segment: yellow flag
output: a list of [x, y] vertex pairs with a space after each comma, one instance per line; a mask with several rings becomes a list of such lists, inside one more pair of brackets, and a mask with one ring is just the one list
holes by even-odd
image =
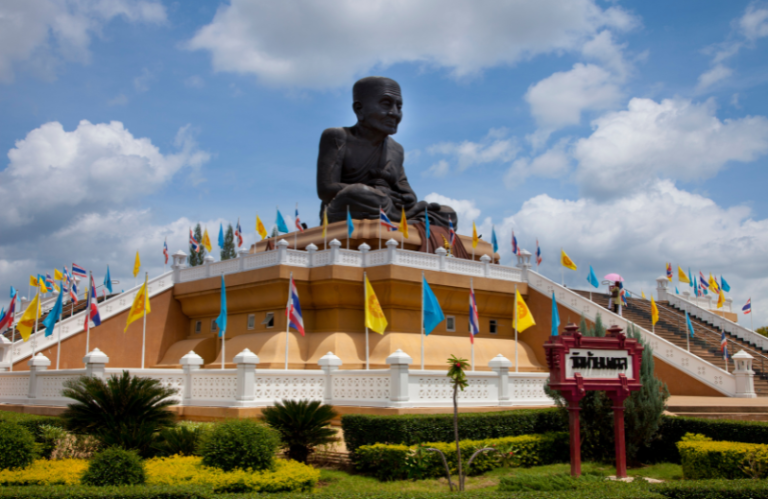
[[136, 254], [135, 261], [133, 271], [134, 278], [136, 278], [140, 270], [141, 264], [140, 260], [139, 251], [138, 250]]
[[477, 247], [479, 240], [477, 232], [477, 229], [474, 221], [473, 220], [473, 224], [472, 243], [472, 247], [475, 248]]
[[261, 236], [262, 240], [266, 238], [268, 234], [263, 224], [258, 215], [256, 217], [256, 229], [257, 233]]
[[145, 276], [145, 281], [144, 283], [135, 296], [132, 306], [130, 310], [124, 332], [126, 332], [130, 324], [135, 321], [143, 318], [146, 311], [146, 315], [151, 312], [150, 303], [147, 293], [147, 281]]
[[365, 280], [366, 303], [365, 301], [365, 323], [366, 327], [380, 334], [383, 334], [388, 325], [385, 315], [376, 296], [376, 295], [366, 275]]
[[203, 235], [201, 243], [206, 249], [209, 253], [211, 252], [212, 248], [211, 242], [206, 228]]
[[29, 285], [34, 287], [38, 287], [38, 279], [36, 276], [32, 276], [31, 274], [30, 278]]
[[657, 306], [654, 300], [653, 295], [651, 298], [651, 306], [652, 324], [654, 325], [658, 322], [659, 318], [659, 314]]
[[402, 232], [404, 238], [406, 239], [409, 237], [408, 234], [408, 227], [406, 215], [404, 209], [404, 207], [402, 207], [401, 221], [400, 222], [399, 231]]
[[717, 308], [722, 308], [725, 303], [725, 297], [724, 293], [722, 289], [720, 289], [717, 303]]
[[52, 285], [54, 290], [60, 293], [61, 291], [60, 287], [54, 282]]
[[719, 291], [719, 287], [717, 282], [713, 277], [711, 273], [710, 274], [708, 283], [709, 285], [711, 290], [717, 293]]
[[575, 271], [577, 270], [577, 266], [561, 248], [561, 265], [565, 267]]
[[63, 275], [58, 269], [54, 269], [54, 280], [61, 281], [62, 281], [65, 279]]
[[678, 266], [678, 279], [680, 283], [690, 283], [690, 281], [687, 274]]
[[534, 319], [529, 309], [523, 299], [518, 290], [517, 289], [515, 298], [516, 306], [515, 322], [514, 326], [517, 331], [521, 332], [536, 324]]
[[645, 295], [643, 290], [641, 288], [641, 295], [643, 299], [647, 299]]
[[44, 279], [40, 278], [38, 278], [38, 285], [42, 293], [47, 293], [50, 291], [47, 287], [45, 282]]
[[22, 317], [17, 323], [16, 327], [21, 335], [24, 342], [28, 341], [35, 326], [36, 317], [39, 317], [39, 310], [40, 306], [39, 301], [39, 294], [38, 292], [28, 306]]
[[326, 236], [328, 224], [327, 211], [327, 207], [323, 212], [323, 225], [322, 223], [323, 228], [322, 235], [324, 239]]

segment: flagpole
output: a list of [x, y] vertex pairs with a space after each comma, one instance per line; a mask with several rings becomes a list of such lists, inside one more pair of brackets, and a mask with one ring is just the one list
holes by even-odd
[[9, 369], [12, 373], [13, 369], [13, 364], [14, 348], [15, 334], [16, 328], [13, 324], [13, 319], [11, 322], [11, 333], [12, 331], [11, 340], [10, 365], [10, 369]]
[[[287, 372], [288, 368], [289, 343], [290, 317], [288, 313], [289, 309], [287, 307], [286, 314], [286, 324], [285, 357], [285, 369]], [[292, 302], [291, 292], [292, 292], [291, 286], [292, 280], [292, 271], [290, 274], [288, 294], [289, 295], [288, 299], [288, 303]]]
[[92, 278], [92, 272], [89, 271], [90, 278], [86, 286], [87, 293], [86, 311], [85, 309], [86, 315], [86, 356], [89, 352], [89, 347], [90, 325], [90, 312], [91, 298], [90, 281]]
[[[34, 333], [32, 334], [37, 334], [38, 326], [38, 319], [40, 308], [40, 299], [39, 297], [40, 293], [38, 288], [38, 294], [37, 292], [38, 299], [37, 301], [35, 313], [36, 313], [35, 320], [35, 326]], [[32, 343], [32, 358], [34, 358], [35, 354], [36, 338]]]
[[[367, 317], [365, 317], [365, 337], [366, 359], [366, 370], [369, 370], [369, 330], [367, 321]], [[364, 288], [364, 305], [365, 315], [367, 316], [368, 299], [367, 292], [367, 275], [364, 271], [364, 280], [363, 284]]]
[[421, 296], [421, 368], [422, 372], [425, 368], [424, 363], [424, 272], [422, 271]]
[[148, 278], [148, 272], [145, 272], [144, 294], [144, 298], [145, 302], [143, 308], [143, 322], [142, 345], [142, 352], [141, 369], [143, 370], [145, 367], [145, 348], [146, 330], [146, 326], [147, 304], [149, 300], [148, 293], [148, 288], [147, 284]]
[[[475, 369], [475, 360], [474, 333], [470, 327], [471, 343], [471, 369], [474, 373]], [[471, 278], [470, 281], [471, 292], [473, 295], [473, 278]], [[474, 310], [470, 309], [470, 320], [471, 321]]]
[[519, 372], [519, 367], [518, 344], [518, 332], [517, 313], [518, 309], [517, 294], [517, 286], [515, 283], [515, 289], [514, 308], [513, 315], [514, 319], [513, 322], [515, 333], [515, 373]]
[[[349, 234], [347, 235], [346, 246], [347, 246], [346, 249], [349, 250], [350, 241], [351, 235]], [[349, 220], [350, 214], [349, 209], [349, 205], [347, 205], [347, 220]], [[347, 228], [347, 232], [349, 229], [350, 228]], [[354, 232], [354, 227], [353, 230]]]
[[[296, 229], [294, 233], [294, 250], [298, 250], [297, 243], [297, 238], [299, 230], [298, 227], [301, 225], [298, 223], [298, 217], [296, 217], [295, 221]], [[298, 212], [298, 203], [296, 203], [296, 215]]]
[[[750, 302], [750, 318], [751, 330], [754, 331], [753, 320], [753, 311], [751, 305], [751, 301]], [[749, 299], [751, 300], [751, 298]]]
[[[61, 342], [61, 334], [63, 315], [63, 305], [60, 311], [59, 317], [58, 340], [57, 353], [56, 366], [56, 370], [60, 370], [60, 364]], [[61, 285], [61, 291], [63, 294], [63, 282]]]
[[324, 216], [322, 222], [323, 228], [324, 228], [323, 232], [324, 240], [324, 250], [327, 250], [327, 227], [326, 223], [327, 217], [327, 205], [324, 210]]
[[381, 215], [380, 217], [381, 211], [381, 206], [379, 206], [380, 209], [379, 214], [378, 233], [379, 244], [379, 248], [377, 249], [381, 250], [382, 248], [381, 226]]

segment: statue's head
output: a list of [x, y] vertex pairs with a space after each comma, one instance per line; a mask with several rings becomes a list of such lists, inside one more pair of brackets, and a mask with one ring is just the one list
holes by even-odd
[[372, 76], [358, 80], [353, 87], [353, 109], [357, 117], [359, 125], [379, 131], [388, 135], [396, 133], [398, 125], [402, 118], [402, 99], [400, 86], [397, 82], [389, 78]]

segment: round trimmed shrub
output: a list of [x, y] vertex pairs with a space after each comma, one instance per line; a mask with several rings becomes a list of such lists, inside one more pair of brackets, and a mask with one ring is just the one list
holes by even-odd
[[0, 469], [13, 469], [24, 468], [30, 465], [33, 461], [35, 457], [35, 439], [31, 432], [16, 423], [5, 421], [0, 421]]
[[226, 471], [251, 468], [255, 471], [269, 469], [273, 467], [275, 453], [279, 445], [279, 436], [273, 429], [252, 420], [245, 419], [241, 420], [230, 420], [216, 425], [213, 430], [205, 436], [201, 445], [202, 465], [216, 467]]
[[105, 486], [136, 485], [142, 484], [147, 480], [143, 462], [136, 451], [130, 451], [117, 447], [111, 447], [94, 455], [90, 461], [88, 467], [81, 480], [82, 485]]

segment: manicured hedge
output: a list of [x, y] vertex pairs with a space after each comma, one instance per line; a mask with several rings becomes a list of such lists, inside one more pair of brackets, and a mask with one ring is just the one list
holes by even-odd
[[61, 428], [64, 428], [63, 422], [60, 417], [48, 416], [44, 416], [21, 413], [6, 411], [0, 411], [0, 421], [7, 421], [14, 422], [27, 429], [31, 432], [36, 439], [40, 438], [42, 434], [41, 426], [53, 426]]
[[[428, 415], [406, 415], [380, 416], [355, 414], [342, 416], [342, 427], [347, 448], [352, 454], [359, 446], [380, 443], [414, 445], [421, 442], [454, 442], [453, 418], [452, 414]], [[533, 409], [486, 413], [469, 413], [459, 414], [459, 436], [461, 440], [477, 440], [562, 431], [567, 431], [567, 427], [559, 415], [556, 408], [550, 409]]]
[[768, 499], [768, 483], [764, 480], [697, 480], [671, 481], [653, 486], [649, 489], [665, 497], [671, 499]]
[[0, 498], [19, 499], [42, 499], [46, 498], [57, 499], [212, 499], [216, 497], [211, 489], [199, 487], [162, 487], [140, 486], [110, 487], [60, 486], [28, 486], [24, 487], [0, 487]]
[[[408, 446], [401, 444], [377, 444], [359, 447], [354, 457], [355, 468], [362, 473], [374, 476], [381, 480], [392, 480], [434, 478], [445, 476], [445, 468], [439, 453], [424, 450], [429, 447], [439, 449], [445, 455], [452, 474], [457, 473], [457, 458], [454, 443], [437, 442], [413, 446]], [[568, 435], [564, 433], [552, 433], [541, 435], [528, 435], [480, 440], [462, 440], [460, 444], [464, 465], [474, 452], [480, 449], [490, 447], [497, 448], [499, 452], [490, 451], [479, 454], [474, 460], [470, 469], [463, 470], [470, 475], [479, 475], [506, 463], [515, 466], [535, 466], [567, 461], [569, 457], [568, 448]]]
[[682, 441], [677, 444], [680, 453], [684, 477], [688, 479], [726, 479], [749, 478], [764, 478], [768, 473], [768, 445], [754, 444], [738, 442], [689, 441]]

